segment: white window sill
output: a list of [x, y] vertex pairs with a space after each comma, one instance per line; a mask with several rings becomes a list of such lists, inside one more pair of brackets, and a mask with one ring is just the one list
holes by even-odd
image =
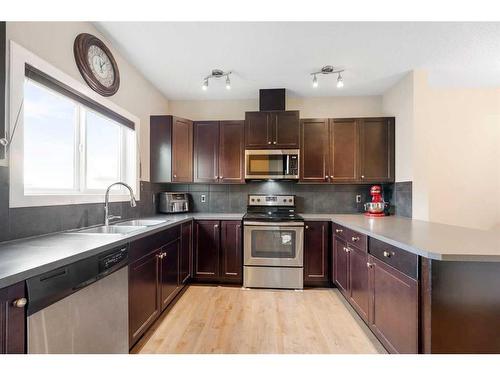
[[[86, 204], [99, 203], [104, 204], [105, 199], [104, 194], [82, 195], [24, 195], [18, 196], [11, 190], [10, 194], [9, 205], [10, 208], [32, 207], [47, 206], [69, 205]], [[109, 202], [129, 202], [131, 197], [127, 194], [123, 195], [114, 194], [109, 196]], [[137, 193], [135, 196], [136, 201], [140, 201], [140, 197]]]

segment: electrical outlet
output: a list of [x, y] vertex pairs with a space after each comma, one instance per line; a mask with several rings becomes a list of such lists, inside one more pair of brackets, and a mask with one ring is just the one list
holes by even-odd
[[203, 194], [201, 196], [201, 203], [206, 203], [206, 196], [207, 195]]
[[359, 194], [357, 194], [355, 199], [356, 201], [356, 203], [361, 203], [362, 196]]

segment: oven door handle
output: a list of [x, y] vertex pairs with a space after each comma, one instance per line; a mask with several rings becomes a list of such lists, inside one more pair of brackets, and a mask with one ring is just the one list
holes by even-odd
[[277, 227], [285, 227], [283, 226], [292, 227], [304, 227], [304, 223], [303, 222], [291, 221], [268, 222], [250, 221], [245, 221], [243, 222], [244, 226], [256, 226]]

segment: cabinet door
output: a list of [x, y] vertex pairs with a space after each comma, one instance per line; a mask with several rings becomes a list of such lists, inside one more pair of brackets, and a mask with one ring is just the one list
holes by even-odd
[[348, 258], [347, 246], [346, 242], [337, 237], [334, 237], [334, 246], [333, 273], [333, 280], [341, 292], [348, 298]]
[[273, 148], [300, 148], [300, 126], [299, 111], [279, 111], [279, 112], [270, 112], [272, 128], [272, 144]]
[[221, 221], [222, 228], [221, 237], [221, 271], [220, 275], [222, 280], [231, 282], [242, 283], [242, 250], [243, 252], [242, 243], [242, 230], [241, 221]]
[[219, 127], [220, 131], [219, 146], [219, 181], [225, 183], [245, 183], [244, 174], [244, 121], [221, 121]]
[[129, 265], [129, 344], [132, 346], [146, 329], [151, 325], [159, 314], [160, 308], [158, 289], [158, 262], [160, 251], [156, 250]]
[[194, 132], [194, 152], [193, 162], [194, 182], [212, 183], [219, 181], [219, 122], [215, 121], [207, 121], [205, 122], [195, 122], [193, 126]]
[[328, 283], [329, 279], [328, 268], [328, 254], [329, 222], [311, 221], [305, 223], [304, 240], [304, 284], [314, 286], [320, 284]]
[[161, 309], [163, 310], [175, 297], [180, 285], [179, 274], [179, 255], [180, 241], [176, 240], [162, 247], [160, 251], [160, 281], [159, 285], [161, 302]]
[[269, 123], [270, 119], [268, 112], [246, 112], [245, 117], [245, 147], [257, 149], [262, 148], [268, 148], [272, 147], [272, 130]]
[[162, 115], [150, 116], [150, 178], [151, 182], [159, 183], [172, 182], [172, 116]]
[[172, 182], [193, 182], [193, 125], [192, 121], [176, 117], [173, 117], [172, 128]]
[[363, 182], [390, 182], [394, 180], [394, 123], [393, 119], [385, 118], [373, 118], [369, 119], [360, 119], [360, 129], [359, 133], [360, 141], [360, 180]]
[[26, 352], [25, 339], [25, 330], [26, 310], [25, 306], [15, 307], [14, 302], [21, 299], [26, 298], [25, 291], [25, 282], [21, 282], [0, 290], [0, 354], [23, 354]]
[[180, 262], [180, 280], [181, 284], [185, 284], [191, 276], [192, 244], [192, 222], [182, 223], [181, 235], [181, 239]]
[[220, 236], [220, 221], [196, 221], [194, 225], [194, 255], [195, 259], [194, 266], [194, 277], [200, 280], [216, 280], [219, 276], [219, 258]]
[[330, 119], [330, 147], [329, 176], [331, 182], [353, 182], [357, 180], [358, 176], [358, 161], [359, 155], [358, 138], [358, 126], [355, 119]]
[[350, 302], [364, 320], [368, 322], [369, 302], [369, 274], [367, 265], [368, 257], [367, 252], [352, 246], [348, 246], [349, 260], [349, 270]]
[[308, 119], [301, 121], [301, 137], [300, 172], [300, 180], [304, 182], [328, 182], [328, 150], [329, 146], [328, 133], [328, 120], [324, 119]]
[[418, 353], [418, 282], [371, 256], [369, 256], [369, 270], [371, 294], [370, 303], [370, 322], [372, 330], [388, 350], [393, 353]]

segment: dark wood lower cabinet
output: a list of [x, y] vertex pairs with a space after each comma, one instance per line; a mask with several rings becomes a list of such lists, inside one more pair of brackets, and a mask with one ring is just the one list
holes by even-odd
[[181, 229], [181, 238], [180, 261], [180, 283], [185, 285], [191, 276], [192, 262], [192, 221], [182, 224]]
[[[132, 347], [160, 315], [163, 310], [172, 302], [183, 287], [181, 276], [181, 246], [182, 242], [181, 237], [182, 229], [180, 225], [130, 243], [129, 255], [131, 263], [129, 265], [129, 346]], [[146, 255], [141, 256], [141, 251]]]
[[334, 283], [344, 295], [347, 299], [349, 297], [348, 291], [349, 287], [348, 267], [349, 267], [348, 261], [347, 243], [343, 240], [336, 236], [335, 235], [333, 246], [334, 250], [333, 263], [333, 281]]
[[0, 290], [0, 354], [22, 354], [26, 352], [25, 328], [26, 324], [26, 307], [15, 307], [15, 301], [26, 298], [25, 289], [25, 284], [24, 281]]
[[328, 286], [329, 282], [329, 231], [330, 223], [328, 222], [316, 221], [305, 221], [304, 242], [304, 286]]
[[369, 315], [369, 274], [367, 268], [368, 255], [367, 255], [366, 251], [361, 250], [354, 246], [348, 246], [349, 262], [349, 297], [352, 305], [365, 322], [368, 321]]
[[418, 353], [418, 285], [418, 281], [411, 278], [374, 257], [370, 255], [368, 259], [370, 286], [370, 306], [369, 323], [372, 330], [390, 353]]
[[240, 283], [242, 283], [242, 226], [241, 221], [221, 221], [222, 228], [221, 237], [221, 254], [220, 277], [222, 281]]
[[160, 310], [158, 287], [158, 268], [159, 252], [155, 250], [129, 265], [129, 343], [131, 347], [146, 330], [152, 324], [159, 314]]
[[194, 277], [199, 281], [210, 281], [217, 280], [219, 276], [219, 261], [220, 239], [220, 221], [207, 220], [209, 221], [195, 221], [194, 226]]
[[201, 220], [194, 223], [194, 268], [193, 277], [196, 281], [203, 282], [226, 282], [242, 284], [242, 230], [241, 221], [227, 221]]
[[159, 277], [159, 286], [161, 305], [162, 310], [167, 307], [176, 295], [176, 293], [181, 286], [179, 268], [179, 257], [180, 241], [176, 240], [161, 248], [160, 260], [159, 265], [160, 270]]

